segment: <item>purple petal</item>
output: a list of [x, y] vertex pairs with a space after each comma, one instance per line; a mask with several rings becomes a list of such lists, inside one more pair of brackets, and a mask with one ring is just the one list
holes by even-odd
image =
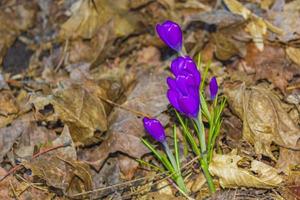
[[170, 103], [174, 108], [180, 112], [181, 111], [180, 108], [178, 101], [178, 99], [181, 95], [177, 92], [176, 91], [176, 90], [169, 89], [167, 92], [167, 97]]
[[161, 123], [157, 120], [155, 119], [151, 119], [146, 117], [142, 119], [144, 120], [143, 121], [144, 127], [146, 130], [153, 138], [154, 139], [159, 142], [162, 142], [166, 140], [165, 132], [163, 127]]
[[184, 57], [178, 56], [180, 57], [178, 57], [172, 61], [171, 66], [171, 71], [175, 76], [179, 75], [179, 74], [181, 71], [183, 67], [181, 66], [184, 65], [184, 61], [185, 61]]
[[170, 89], [175, 90], [176, 90], [177, 87], [176, 82], [173, 78], [169, 77], [167, 79], [167, 83]]
[[156, 25], [156, 30], [160, 38], [171, 48], [178, 52], [181, 51], [182, 45], [182, 32], [180, 26], [176, 23], [168, 20], [164, 22], [164, 23]]
[[178, 99], [179, 106], [182, 112], [183, 113], [188, 116], [191, 117], [196, 118], [198, 116], [199, 110], [199, 100], [198, 100], [195, 98], [189, 96], [185, 96]]
[[210, 97], [213, 101], [214, 100], [218, 92], [218, 84], [216, 78], [217, 77], [212, 77], [212, 80], [211, 78], [209, 85], [210, 93]]
[[182, 57], [180, 56], [172, 61], [171, 66], [171, 71], [175, 76], [182, 75], [186, 76], [191, 75], [193, 76], [194, 81], [196, 85], [200, 85], [201, 80], [201, 76], [199, 71], [198, 70], [196, 65], [193, 60], [189, 57], [188, 56]]

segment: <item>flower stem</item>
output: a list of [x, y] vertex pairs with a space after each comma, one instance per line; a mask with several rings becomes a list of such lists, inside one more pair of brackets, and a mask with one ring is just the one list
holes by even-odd
[[199, 118], [194, 118], [194, 122], [195, 122], [197, 128], [197, 132], [200, 144], [201, 154], [202, 154], [200, 160], [201, 167], [205, 177], [208, 184], [209, 189], [211, 193], [214, 193], [216, 190], [211, 176], [208, 169], [208, 160], [206, 144], [204, 127], [202, 121], [202, 117], [200, 113], [198, 117]]
[[183, 179], [181, 175], [181, 170], [176, 163], [175, 158], [167, 143], [166, 142], [165, 140], [163, 143], [162, 141], [162, 144], [169, 159], [173, 167], [174, 168], [176, 173], [173, 177], [174, 177], [175, 181], [178, 186], [182, 191], [179, 192], [184, 192], [186, 196], [187, 192], [187, 190]]

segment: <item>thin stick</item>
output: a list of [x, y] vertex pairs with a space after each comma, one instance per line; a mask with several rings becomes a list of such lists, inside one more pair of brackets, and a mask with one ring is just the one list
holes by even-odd
[[[153, 178], [167, 174], [169, 172], [161, 172], [163, 173], [159, 173], [153, 176], [144, 177], [129, 181], [113, 185], [105, 187], [94, 189], [96, 190], [81, 192], [83, 193], [78, 193], [71, 196], [72, 198], [83, 195], [89, 194], [106, 190], [125, 185], [127, 185], [140, 181], [150, 178]], [[199, 159], [199, 156], [197, 156], [183, 166], [181, 169], [184, 169]], [[171, 174], [166, 177], [170, 177], [174, 174]], [[164, 180], [166, 178], [165, 176]]]
[[[69, 143], [64, 143], [64, 144], [53, 147], [50, 148], [37, 153], [38, 154], [33, 155], [32, 158], [33, 159], [37, 158], [37, 157], [50, 151], [56, 150], [56, 149], [69, 146], [71, 144]], [[22, 164], [18, 164], [12, 168], [2, 177], [1, 176], [0, 182], [4, 180], [5, 178], [14, 173], [23, 167], [23, 165]]]
[[127, 111], [134, 113], [134, 114], [142, 117], [146, 117], [151, 118], [151, 116], [149, 116], [149, 115], [142, 112], [137, 111], [126, 107], [122, 105], [116, 103], [108, 99], [101, 97], [99, 97], [100, 99], [108, 103], [109, 104], [116, 106]]

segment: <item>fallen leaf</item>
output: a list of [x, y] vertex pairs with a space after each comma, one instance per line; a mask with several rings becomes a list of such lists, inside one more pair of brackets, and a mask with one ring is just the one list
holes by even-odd
[[112, 3], [108, 1], [104, 0], [80, 0], [73, 4], [71, 9], [72, 11], [72, 16], [62, 25], [60, 35], [64, 38], [71, 38], [81, 37], [87, 39], [92, 38], [101, 26], [105, 24], [110, 20], [114, 20], [114, 27], [113, 31], [116, 36], [123, 36], [128, 34], [134, 31], [134, 19], [130, 18], [130, 14], [126, 15], [120, 14], [126, 12], [126, 7], [127, 1], [120, 1]]
[[72, 138], [69, 129], [67, 125], [65, 125], [62, 132], [60, 136], [53, 141], [51, 145], [55, 147], [55, 146], [59, 146], [65, 144], [69, 144], [69, 145], [63, 148], [60, 148], [55, 151], [57, 154], [65, 157], [71, 159], [75, 160], [77, 159], [77, 155], [75, 145], [72, 140]]
[[45, 181], [47, 185], [55, 188], [61, 190], [61, 195], [71, 195], [76, 194], [82, 192], [92, 190], [92, 178], [90, 174], [88, 165], [82, 162], [57, 156], [53, 152], [49, 155], [44, 154], [34, 159], [30, 162], [23, 162], [22, 165], [26, 168], [32, 170], [32, 176], [37, 177]]
[[300, 21], [298, 20], [300, 16], [299, 9], [300, 11], [300, 2], [297, 0], [296, 1], [292, 1], [285, 4], [283, 4], [283, 8], [282, 9], [281, 7], [279, 11], [278, 8], [269, 10], [268, 13], [268, 17], [272, 22], [274, 25], [280, 28], [284, 31], [282, 35], [278, 35], [274, 36], [282, 40], [280, 41], [286, 42], [299, 39], [300, 29], [299, 30], [300, 25]]
[[[73, 84], [70, 85], [65, 88], [59, 88], [53, 95], [45, 96], [32, 96], [30, 101], [35, 107], [37, 116], [52, 121], [62, 120], [69, 127], [72, 138], [76, 145], [82, 145], [94, 143], [94, 142], [99, 140], [94, 137], [94, 132], [99, 131], [102, 133], [107, 130], [107, 122], [105, 109], [103, 104], [101, 100], [96, 96], [80, 86], [81, 85]], [[48, 107], [52, 113], [51, 108], [53, 106], [54, 113], [47, 114], [43, 115], [43, 110]]]
[[250, 143], [254, 145], [256, 153], [265, 155], [275, 160], [270, 147], [272, 142], [280, 146], [296, 150], [300, 150], [300, 130], [299, 128], [282, 107], [280, 99], [270, 90], [260, 85], [250, 87], [246, 87], [244, 83], [236, 86], [225, 88], [225, 93], [228, 97], [229, 103], [230, 106], [243, 122], [243, 138], [245, 139]]
[[[21, 32], [26, 30], [32, 26], [33, 25], [37, 9], [35, 8], [34, 3], [24, 2], [26, 3], [19, 4], [15, 4], [15, 5], [10, 7], [10, 9], [5, 9], [1, 8], [2, 12], [0, 12], [0, 24], [1, 22], [0, 31], [0, 63], [2, 63], [2, 59], [4, 55], [5, 55], [8, 48], [10, 47]], [[4, 7], [5, 7], [5, 3], [4, 5], [0, 5]]]
[[286, 187], [282, 187], [281, 189], [282, 195], [284, 198], [285, 199], [298, 200], [300, 196], [300, 172], [298, 171], [292, 171], [288, 176], [286, 179]]
[[209, 166], [209, 170], [212, 175], [219, 177], [220, 185], [224, 188], [248, 187], [263, 188], [270, 188], [277, 187], [282, 182], [282, 178], [278, 174], [276, 169], [268, 165], [256, 160], [252, 160], [249, 169], [243, 169], [238, 166], [238, 162], [242, 160], [243, 158], [235, 153], [237, 151], [233, 151], [229, 154], [225, 155], [218, 154], [214, 154], [212, 161]]
[[10, 90], [2, 90], [4, 91], [0, 91], [0, 128], [3, 127], [4, 127], [13, 121], [13, 119], [17, 117], [17, 113], [19, 112], [19, 106], [13, 94]]
[[264, 41], [263, 37], [267, 32], [267, 27], [264, 21], [260, 18], [259, 18], [251, 21], [247, 24], [246, 29], [250, 34], [255, 45], [260, 51], [263, 51], [264, 47]]
[[286, 52], [289, 58], [296, 64], [297, 64], [297, 65], [300, 70], [300, 50], [299, 48], [289, 47], [287, 49], [286, 47]]
[[229, 10], [235, 14], [238, 14], [244, 17], [244, 19], [248, 19], [251, 15], [252, 14], [250, 10], [243, 6], [242, 4], [235, 0], [224, 0], [224, 2], [229, 9]]
[[280, 172], [283, 172], [288, 175], [289, 173], [290, 175], [291, 170], [295, 168], [299, 165], [300, 165], [300, 151], [296, 151], [294, 150], [281, 147], [280, 148], [280, 152], [279, 157], [277, 162], [276, 167]]
[[[109, 116], [109, 121], [110, 127], [107, 133], [107, 137], [101, 144], [93, 154], [91, 154], [87, 160], [98, 170], [99, 170], [108, 156], [112, 153], [117, 152], [121, 152], [134, 158], [139, 158], [150, 151], [141, 143], [141, 137], [145, 134], [143, 125], [142, 124], [142, 118], [135, 113], [129, 111], [131, 110], [136, 111], [141, 113], [145, 113], [145, 115], [161, 118], [164, 124], [167, 121], [161, 113], [167, 109], [168, 102], [165, 95], [166, 89], [165, 79], [167, 75], [165, 72], [151, 72], [141, 74], [138, 76], [136, 85], [128, 96], [126, 101], [121, 106], [126, 108], [126, 110], [116, 107]], [[121, 171], [126, 171], [126, 169], [121, 169]]]
[[9, 152], [17, 138], [21, 136], [24, 131], [25, 130], [29, 127], [30, 123], [29, 121], [19, 119], [19, 120], [14, 121], [11, 125], [12, 126], [5, 127], [0, 129], [0, 159], [1, 163], [3, 161], [3, 157]]
[[247, 54], [245, 58], [246, 66], [251, 69], [248, 70], [250, 74], [256, 73], [255, 74], [254, 80], [261, 80], [266, 79], [272, 83], [277, 87], [284, 93], [288, 85], [290, 80], [292, 80], [294, 76], [300, 73], [294, 66], [290, 65], [290, 63], [287, 59], [285, 54], [284, 49], [277, 46], [265, 45], [264, 49], [261, 53], [258, 49], [253, 47], [253, 45], [247, 45]]

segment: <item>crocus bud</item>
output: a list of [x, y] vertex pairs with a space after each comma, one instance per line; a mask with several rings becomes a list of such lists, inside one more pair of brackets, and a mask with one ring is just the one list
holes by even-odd
[[182, 48], [182, 32], [180, 26], [176, 23], [168, 20], [164, 22], [164, 23], [156, 25], [156, 30], [160, 38], [171, 48], [178, 52], [180, 52]]
[[143, 121], [144, 127], [149, 134], [151, 135], [153, 139], [161, 143], [163, 143], [166, 139], [166, 137], [164, 129], [161, 123], [156, 119], [152, 119], [145, 117], [144, 116]]
[[217, 77], [212, 77], [209, 84], [210, 93], [210, 97], [213, 101], [214, 100], [218, 92], [218, 84], [216, 78]]

